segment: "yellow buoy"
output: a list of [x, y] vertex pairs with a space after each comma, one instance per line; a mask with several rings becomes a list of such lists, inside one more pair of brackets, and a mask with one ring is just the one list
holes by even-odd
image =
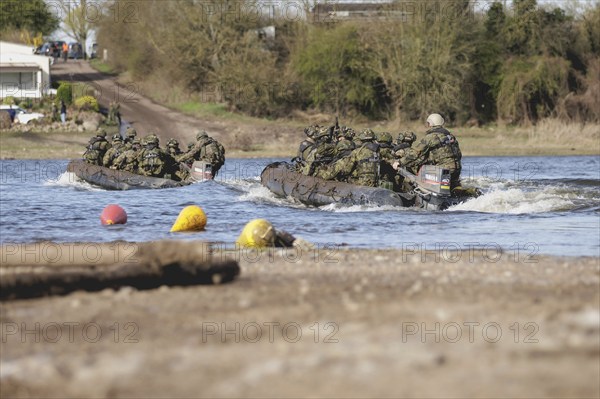
[[207, 221], [206, 215], [200, 206], [191, 205], [184, 208], [180, 213], [172, 227], [170, 231], [172, 232], [189, 231], [196, 231], [203, 230], [206, 225]]
[[276, 233], [271, 223], [263, 219], [256, 219], [247, 223], [237, 240], [236, 243], [242, 247], [248, 247], [261, 248], [271, 246], [273, 246], [275, 241]]

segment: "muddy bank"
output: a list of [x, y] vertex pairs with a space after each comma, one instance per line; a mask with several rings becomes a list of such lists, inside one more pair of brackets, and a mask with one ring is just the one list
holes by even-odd
[[215, 286], [165, 287], [141, 291], [129, 287], [92, 293], [76, 292], [66, 296], [1, 302], [0, 319], [2, 330], [0, 382], [1, 397], [107, 397], [289, 397], [293, 396], [358, 397], [597, 397], [600, 393], [600, 266], [598, 258], [517, 257], [507, 252], [491, 258], [484, 253], [410, 254], [395, 250], [325, 250], [303, 253], [292, 250], [261, 253], [227, 251], [214, 256], [239, 260], [242, 272], [234, 283]]

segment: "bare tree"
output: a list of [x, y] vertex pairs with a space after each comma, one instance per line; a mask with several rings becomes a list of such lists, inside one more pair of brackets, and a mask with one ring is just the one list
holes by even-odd
[[62, 14], [63, 31], [81, 45], [85, 57], [86, 47], [87, 49], [86, 42], [96, 21], [101, 15], [96, 15], [98, 11], [98, 8], [96, 4], [89, 4], [88, 0], [59, 0], [56, 4], [60, 7]]

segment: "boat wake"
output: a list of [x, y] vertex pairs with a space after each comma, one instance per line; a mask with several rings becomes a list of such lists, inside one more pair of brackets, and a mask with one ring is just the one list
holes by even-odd
[[521, 182], [512, 180], [498, 181], [493, 181], [483, 178], [475, 178], [471, 184], [483, 188], [484, 195], [449, 208], [449, 211], [470, 211], [490, 213], [522, 214], [569, 211], [600, 206], [600, 195], [596, 186], [590, 185], [587, 181], [583, 184], [579, 181], [533, 181]]
[[93, 185], [81, 179], [71, 172], [66, 171], [54, 179], [49, 179], [44, 182], [44, 186], [48, 186], [69, 187], [81, 191], [105, 191], [101, 188]]

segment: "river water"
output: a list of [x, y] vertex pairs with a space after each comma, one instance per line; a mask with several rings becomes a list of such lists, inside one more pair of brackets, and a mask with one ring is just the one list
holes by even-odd
[[[216, 180], [180, 188], [157, 190], [107, 191], [80, 181], [66, 170], [67, 160], [0, 160], [0, 243], [7, 244], [49, 240], [63, 242], [147, 241], [161, 239], [205, 240], [217, 243], [232, 244], [247, 221], [256, 218], [266, 218], [276, 226], [322, 246], [345, 246], [353, 248], [391, 248], [445, 250], [479, 248], [490, 248], [527, 255], [544, 254], [575, 256], [600, 256], [600, 156], [573, 156], [569, 157], [468, 157], [463, 160], [463, 182], [468, 186], [480, 187], [485, 195], [442, 212], [425, 211], [405, 208], [331, 205], [318, 208], [310, 208], [289, 199], [276, 198], [260, 184], [259, 177], [264, 166], [279, 159], [228, 159]], [[200, 205], [207, 213], [208, 223], [205, 231], [190, 233], [168, 233], [181, 208], [192, 204]], [[101, 226], [99, 218], [102, 208], [112, 203], [121, 205], [128, 212], [128, 224], [119, 226]]]

